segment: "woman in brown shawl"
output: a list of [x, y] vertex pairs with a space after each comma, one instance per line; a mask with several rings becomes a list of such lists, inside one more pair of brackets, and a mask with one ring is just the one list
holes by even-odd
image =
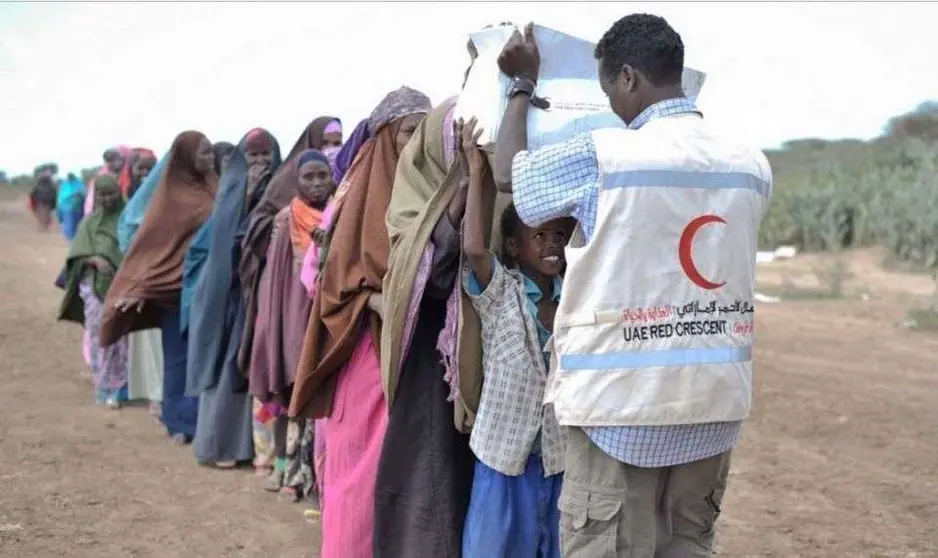
[[198, 398], [185, 397], [186, 367], [186, 344], [180, 333], [179, 313], [183, 262], [191, 237], [210, 215], [217, 186], [212, 143], [200, 132], [188, 131], [177, 136], [171, 148], [167, 165], [147, 210], [146, 215], [130, 246], [107, 294], [100, 332], [101, 346], [109, 346], [128, 333], [154, 327], [161, 327], [164, 358], [163, 399], [161, 418], [175, 444], [189, 443], [196, 432]]
[[388, 236], [384, 222], [399, 154], [430, 107], [427, 96], [406, 87], [390, 93], [371, 116], [374, 137], [363, 146], [345, 180], [349, 190], [337, 207], [329, 245], [313, 304], [296, 377], [290, 411], [291, 417], [328, 417], [321, 430], [325, 444], [325, 463], [321, 497], [323, 516], [322, 558], [371, 558], [372, 550], [374, 481], [388, 413], [381, 386], [378, 347], [382, 313], [381, 290], [388, 259]]
[[[242, 242], [242, 254], [238, 268], [238, 272], [245, 301], [245, 325], [238, 355], [238, 368], [246, 378], [249, 372], [257, 307], [257, 289], [265, 263], [275, 217], [279, 211], [288, 205], [298, 192], [297, 163], [299, 155], [309, 149], [322, 150], [327, 142], [332, 146], [342, 141], [340, 120], [334, 117], [322, 116], [312, 121], [299, 137], [282, 164], [276, 171], [256, 208], [251, 213], [247, 231]], [[334, 133], [337, 125], [339, 129], [338, 134]], [[326, 129], [332, 130], [328, 135]]]

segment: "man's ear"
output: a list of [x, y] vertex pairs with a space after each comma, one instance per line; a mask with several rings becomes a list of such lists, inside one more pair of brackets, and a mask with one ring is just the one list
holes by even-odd
[[621, 69], [619, 76], [620, 87], [624, 89], [625, 92], [633, 93], [638, 86], [639, 74], [637, 70], [628, 64], [624, 64]]

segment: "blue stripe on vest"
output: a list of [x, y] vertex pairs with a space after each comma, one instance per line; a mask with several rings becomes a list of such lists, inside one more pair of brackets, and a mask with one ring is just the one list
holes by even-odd
[[744, 172], [719, 172], [672, 170], [628, 170], [607, 174], [604, 179], [604, 189], [640, 187], [696, 188], [723, 189], [744, 189], [751, 190], [763, 196], [768, 196], [770, 186], [766, 181], [750, 173]]
[[700, 364], [725, 364], [752, 361], [752, 346], [743, 347], [675, 349], [597, 354], [569, 354], [561, 356], [560, 365], [565, 371], [622, 369], [661, 366], [680, 366]]

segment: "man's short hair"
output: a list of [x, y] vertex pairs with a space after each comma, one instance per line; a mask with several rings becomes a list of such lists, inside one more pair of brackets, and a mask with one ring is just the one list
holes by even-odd
[[648, 14], [633, 14], [619, 20], [606, 32], [597, 45], [595, 52], [596, 59], [601, 61], [601, 71], [608, 77], [613, 78], [618, 75], [624, 65], [628, 64], [645, 75], [654, 86], [672, 85], [680, 83], [683, 71], [684, 55], [684, 47], [680, 36], [663, 18]]

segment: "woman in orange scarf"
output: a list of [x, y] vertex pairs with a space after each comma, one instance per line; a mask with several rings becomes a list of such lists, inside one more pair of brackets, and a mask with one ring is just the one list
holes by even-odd
[[296, 166], [297, 196], [275, 216], [273, 231], [258, 289], [258, 310], [254, 330], [249, 373], [251, 394], [275, 416], [273, 428], [273, 456], [258, 455], [256, 465], [262, 467], [275, 465], [265, 488], [271, 491], [281, 490], [291, 500], [314, 496], [315, 481], [308, 453], [312, 432], [308, 431], [305, 420], [293, 422], [295, 432], [289, 448], [287, 443], [288, 423], [285, 406], [289, 405], [293, 381], [308, 320], [311, 302], [299, 278], [301, 261], [312, 242], [313, 234], [321, 222], [322, 212], [335, 189], [327, 156], [320, 151], [310, 149], [299, 155]]

